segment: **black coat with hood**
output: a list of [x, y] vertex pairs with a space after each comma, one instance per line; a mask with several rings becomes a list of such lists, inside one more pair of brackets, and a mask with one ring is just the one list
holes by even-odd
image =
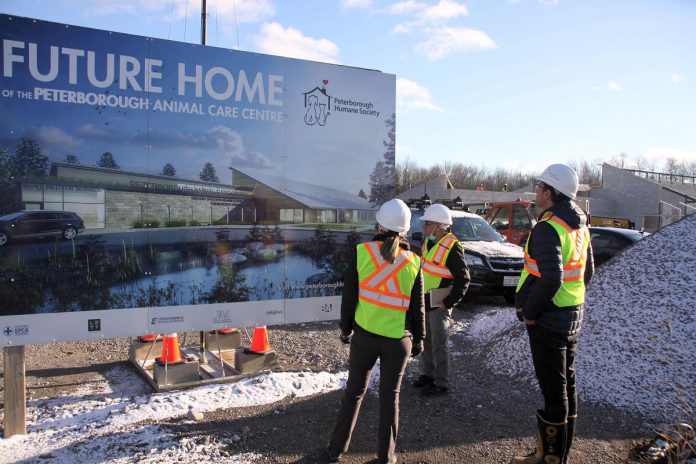
[[[563, 269], [562, 249], [559, 235], [548, 221], [541, 221], [531, 231], [528, 243], [528, 252], [531, 257], [536, 260], [541, 277], [528, 275], [523, 285], [517, 293], [515, 299], [515, 308], [522, 308], [524, 317], [549, 330], [571, 336], [576, 334], [581, 330], [583, 315], [583, 304], [559, 308], [551, 301], [562, 285]], [[579, 207], [569, 200], [563, 200], [555, 204], [540, 214], [540, 219], [548, 210], [574, 229], [578, 229], [586, 225], [587, 221], [586, 215]], [[594, 272], [594, 264], [591, 244], [589, 246], [584, 279], [585, 285], [589, 284]]]

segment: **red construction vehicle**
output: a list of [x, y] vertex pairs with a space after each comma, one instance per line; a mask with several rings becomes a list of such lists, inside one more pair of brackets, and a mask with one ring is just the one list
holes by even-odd
[[534, 202], [517, 200], [508, 202], [499, 202], [491, 204], [484, 218], [497, 232], [506, 237], [508, 242], [518, 245], [524, 246], [531, 229], [536, 223], [536, 217], [533, 210]]

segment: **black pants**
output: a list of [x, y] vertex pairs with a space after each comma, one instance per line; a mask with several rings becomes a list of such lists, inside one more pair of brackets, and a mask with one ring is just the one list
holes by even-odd
[[341, 408], [338, 415], [337, 422], [331, 437], [329, 448], [332, 453], [347, 452], [352, 434], [372, 370], [378, 358], [380, 359], [379, 407], [378, 456], [379, 462], [388, 462], [394, 459], [396, 442], [398, 431], [399, 399], [401, 381], [411, 352], [412, 342], [410, 338], [392, 339], [355, 332], [351, 343], [349, 359], [349, 374]]
[[543, 418], [548, 421], [558, 423], [566, 421], [567, 415], [577, 415], [577, 400], [575, 362], [577, 347], [578, 335], [570, 336], [554, 332], [537, 325], [527, 326], [533, 362], [536, 374], [545, 402]]

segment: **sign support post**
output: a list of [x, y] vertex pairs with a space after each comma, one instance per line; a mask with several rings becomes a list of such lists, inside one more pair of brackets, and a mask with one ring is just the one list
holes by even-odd
[[25, 370], [25, 345], [11, 346], [4, 348], [4, 384], [5, 390], [4, 433], [4, 437], [8, 438], [14, 435], [26, 435], [26, 393]]

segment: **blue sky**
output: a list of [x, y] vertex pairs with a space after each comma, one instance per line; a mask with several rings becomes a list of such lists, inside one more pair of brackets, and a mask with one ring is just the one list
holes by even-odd
[[[290, 0], [208, 0], [208, 45], [377, 69], [397, 76], [397, 160], [408, 158], [425, 166], [444, 161], [536, 171], [553, 161], [584, 160], [607, 160], [623, 152], [632, 160], [654, 160], [657, 165], [668, 156], [696, 162], [696, 62], [694, 53], [696, 49], [696, 2], [685, 0], [480, 0], [388, 1], [368, 0], [316, 1]], [[72, 24], [192, 43], [200, 42], [200, 2], [189, 0], [51, 0], [4, 0], [1, 12]]]

